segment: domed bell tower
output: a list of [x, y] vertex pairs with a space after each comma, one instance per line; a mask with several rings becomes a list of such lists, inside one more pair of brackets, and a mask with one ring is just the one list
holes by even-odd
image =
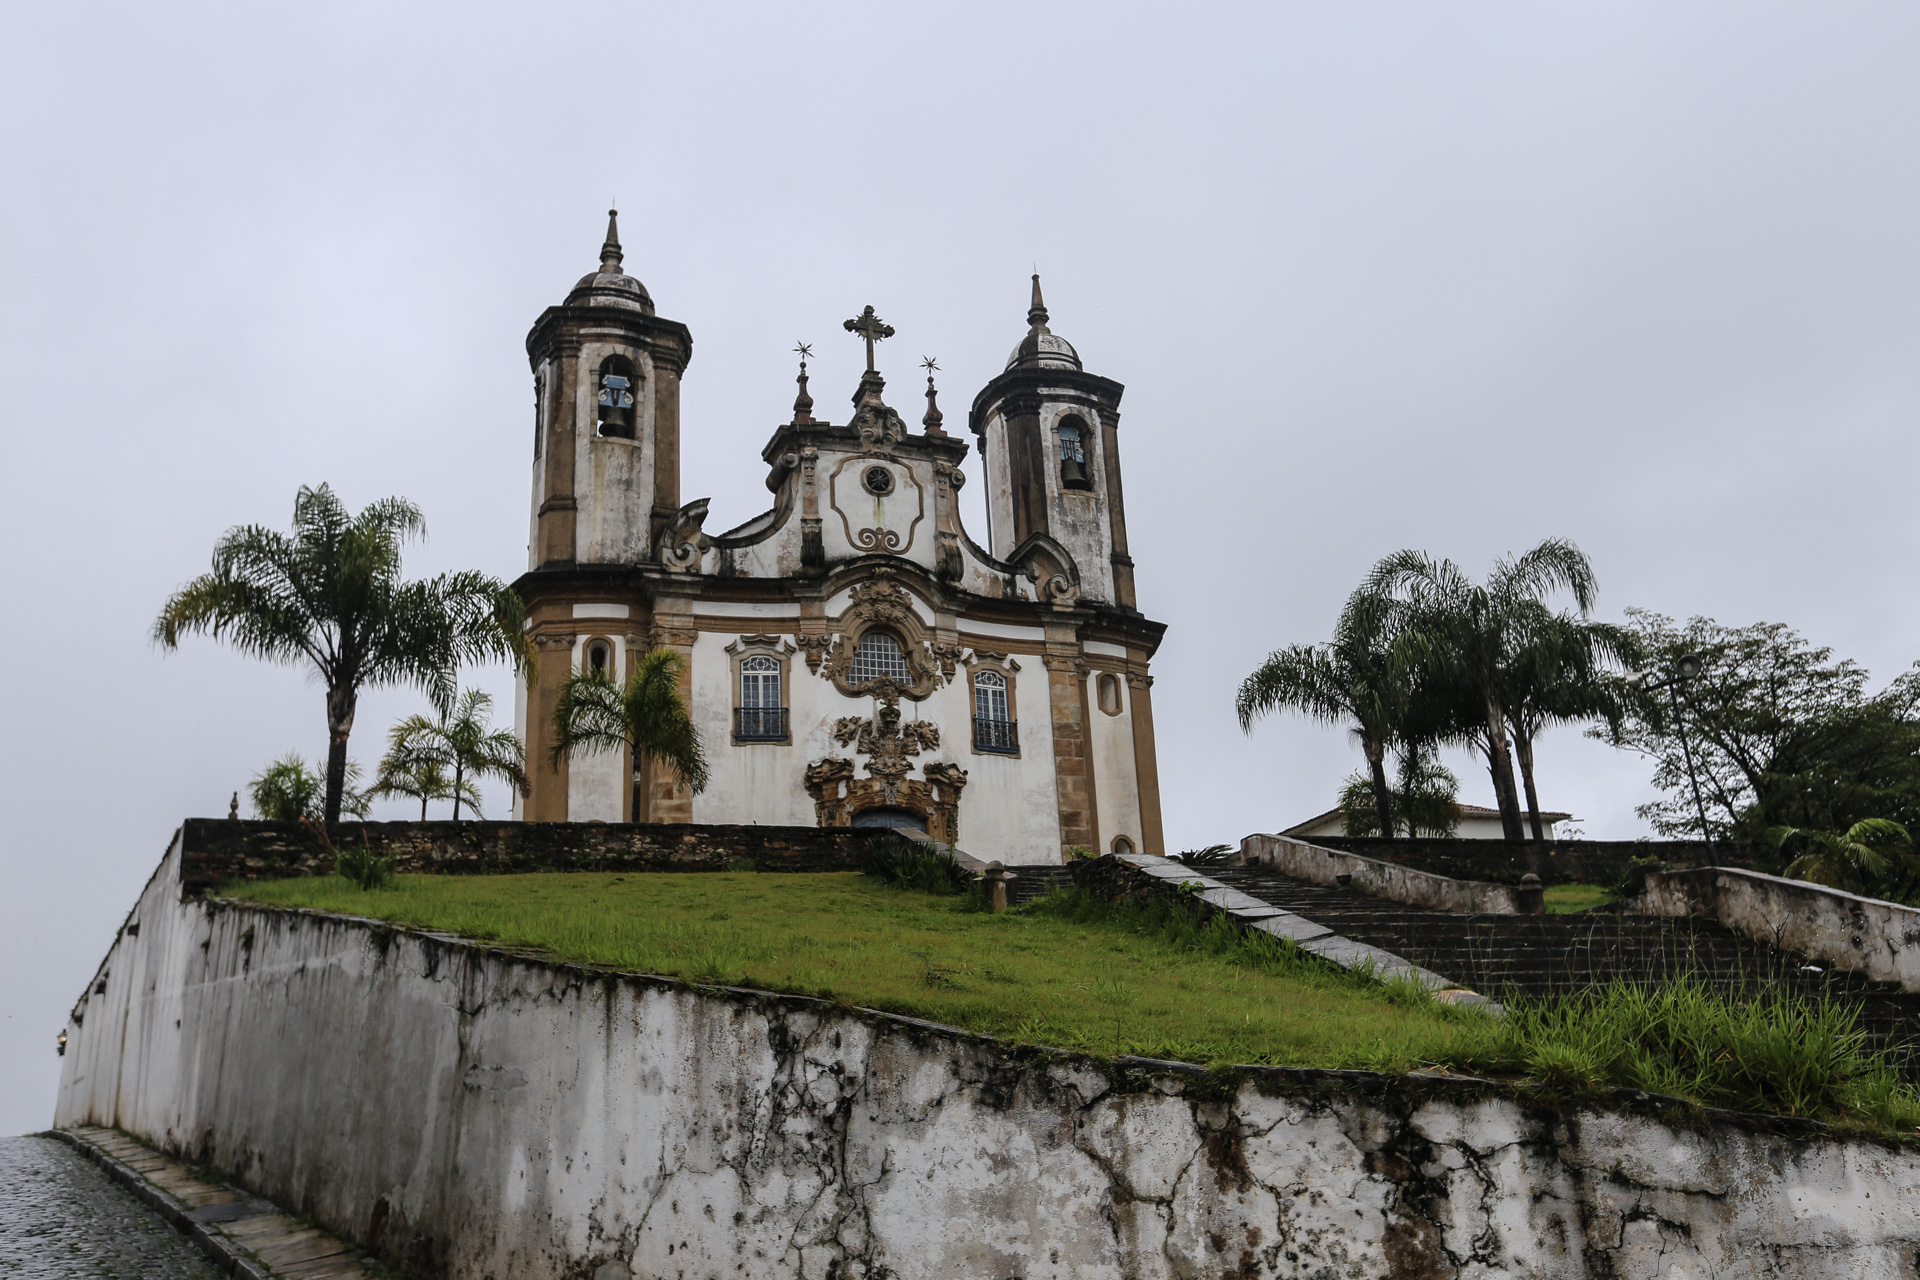
[[656, 534], [679, 508], [679, 385], [691, 353], [691, 335], [681, 323], [659, 318], [643, 282], [623, 271], [616, 212], [611, 211], [599, 269], [581, 278], [561, 306], [548, 308], [534, 324], [526, 344], [537, 387], [529, 569], [588, 564], [633, 564], [648, 558]]
[[1028, 333], [1012, 352], [1004, 372], [983, 388], [973, 403], [968, 425], [978, 439], [986, 474], [990, 550], [998, 559], [1016, 559], [1021, 546], [1038, 535], [1054, 540], [1073, 557], [1080, 577], [1080, 600], [1137, 612], [1131, 560], [1127, 550], [1118, 443], [1119, 403], [1125, 388], [1118, 382], [1086, 372], [1073, 346], [1051, 331], [1038, 275], [1033, 275]]

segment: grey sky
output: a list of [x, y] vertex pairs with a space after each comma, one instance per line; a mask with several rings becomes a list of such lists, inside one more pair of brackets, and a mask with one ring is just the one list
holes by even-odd
[[[409, 568], [523, 568], [532, 429], [524, 332], [594, 262], [609, 199], [619, 199], [629, 268], [696, 340], [684, 390], [684, 496], [712, 495], [715, 529], [765, 508], [759, 448], [792, 401], [793, 341], [812, 340], [821, 414], [844, 416], [861, 352], [839, 323], [870, 301], [900, 332], [880, 353], [897, 407], [918, 407], [917, 358], [936, 354], [950, 427], [1023, 332], [1027, 273], [1038, 263], [1055, 323], [1093, 370], [1126, 383], [1122, 446], [1141, 607], [1170, 625], [1154, 691], [1168, 840], [1180, 848], [1283, 826], [1325, 807], [1357, 757], [1340, 731], [1278, 718], [1243, 738], [1230, 715], [1234, 684], [1274, 645], [1323, 638], [1344, 595], [1379, 555], [1413, 545], [1469, 565], [1564, 534], [1595, 558], [1603, 605], [1787, 622], [1889, 677], [1920, 655], [1908, 570], [1920, 381], [1919, 12], [1907, 5], [968, 6], [909, 14], [903, 7], [12, 5], [0, 20], [0, 353], [7, 465], [0, 472], [5, 561], [4, 895], [0, 895], [0, 1133], [43, 1127], [52, 1113], [53, 1035], [182, 815], [215, 814], [269, 757], [324, 744], [319, 690], [203, 642], [163, 660], [145, 640], [153, 613], [233, 523], [286, 524], [297, 485], [330, 481], [354, 505], [397, 492], [424, 506], [432, 534]], [[1580, 815], [1590, 836], [1634, 836], [1650, 769], [1562, 730], [1541, 745], [1542, 800]], [[419, 699], [393, 691], [363, 701], [354, 755], [371, 764], [384, 728]], [[1484, 772], [1458, 760], [1467, 799], [1491, 802]], [[510, 719], [509, 682], [485, 675]]]

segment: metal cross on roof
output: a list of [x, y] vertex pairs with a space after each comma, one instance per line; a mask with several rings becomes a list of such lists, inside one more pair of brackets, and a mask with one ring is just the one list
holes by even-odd
[[844, 328], [863, 337], [866, 345], [867, 373], [875, 372], [874, 355], [874, 343], [895, 336], [895, 330], [878, 318], [872, 305], [867, 305], [859, 317], [844, 321]]

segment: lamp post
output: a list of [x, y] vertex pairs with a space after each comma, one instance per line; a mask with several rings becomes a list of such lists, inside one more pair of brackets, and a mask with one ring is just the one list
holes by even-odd
[[1680, 656], [1662, 680], [1653, 680], [1654, 671], [1644, 671], [1632, 677], [1632, 682], [1647, 692], [1668, 691], [1674, 719], [1675, 730], [1680, 740], [1709, 866], [1717, 865], [1713, 840], [1710, 833], [1677, 692], [1679, 685], [1698, 676], [1704, 664], [1698, 655], [1689, 653]]

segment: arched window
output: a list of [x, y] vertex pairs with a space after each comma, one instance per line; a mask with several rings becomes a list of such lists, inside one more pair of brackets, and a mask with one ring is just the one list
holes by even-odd
[[1116, 855], [1129, 855], [1135, 852], [1135, 847], [1132, 841], [1126, 836], [1116, 836], [1113, 840], [1111, 846], [1112, 852]]
[[974, 742], [977, 750], [1013, 754], [1018, 748], [1016, 723], [1012, 717], [1007, 676], [997, 671], [979, 670], [973, 676], [974, 716]]
[[890, 633], [871, 629], [861, 637], [855, 650], [848, 678], [849, 684], [858, 685], [883, 677], [889, 677], [905, 684], [911, 681], [904, 651], [899, 640]]
[[611, 648], [605, 640], [593, 640], [587, 647], [586, 652], [588, 669], [594, 674], [611, 678]]
[[1084, 420], [1073, 414], [1061, 419], [1056, 429], [1060, 462], [1060, 479], [1063, 489], [1088, 490], [1092, 487], [1087, 463], [1088, 431]]
[[596, 414], [598, 435], [605, 437], [635, 439], [637, 375], [631, 362], [622, 356], [614, 355], [602, 362], [597, 379]]
[[1122, 711], [1122, 706], [1119, 677], [1110, 673], [1102, 673], [1097, 679], [1098, 705], [1101, 711], [1109, 715], [1117, 715]]
[[742, 659], [739, 664], [739, 704], [736, 710], [736, 737], [742, 740], [784, 740], [787, 735], [786, 714], [781, 691], [782, 663], [775, 657], [755, 654]]

